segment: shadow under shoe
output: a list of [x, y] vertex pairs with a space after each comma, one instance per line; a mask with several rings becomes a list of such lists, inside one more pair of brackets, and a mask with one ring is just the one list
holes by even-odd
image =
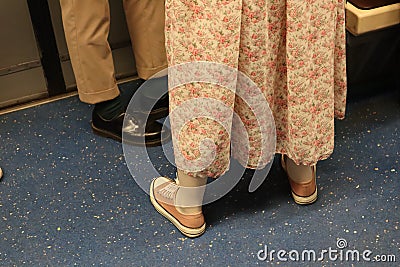
[[[136, 146], [159, 146], [163, 143], [169, 141], [171, 136], [170, 131], [167, 127], [163, 127], [161, 123], [152, 120], [146, 121], [140, 118], [141, 116], [136, 117], [122, 113], [113, 119], [109, 120], [104, 119], [93, 110], [92, 117], [92, 121], [91, 126], [95, 134], [122, 142], [122, 132], [124, 132], [124, 143], [130, 144]], [[127, 120], [124, 128], [124, 120], [125, 116], [129, 116]]]

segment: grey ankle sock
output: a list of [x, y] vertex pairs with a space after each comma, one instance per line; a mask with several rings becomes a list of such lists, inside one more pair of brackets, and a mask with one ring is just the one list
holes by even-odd
[[182, 171], [178, 170], [177, 184], [180, 186], [176, 195], [175, 204], [178, 211], [183, 214], [187, 215], [191, 215], [198, 214], [202, 212], [202, 202], [207, 181], [207, 176], [196, 177], [190, 176]]

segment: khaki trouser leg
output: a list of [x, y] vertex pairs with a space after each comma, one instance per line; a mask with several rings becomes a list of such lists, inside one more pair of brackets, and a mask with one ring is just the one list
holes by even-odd
[[143, 79], [147, 79], [167, 67], [167, 62], [165, 46], [164, 26], [165, 26], [165, 0], [124, 0], [124, 5], [130, 37], [133, 45], [133, 50], [136, 62], [136, 65], [139, 77]]
[[114, 67], [111, 50], [107, 39], [109, 33], [110, 19], [109, 4], [108, 0], [98, 0], [94, 1], [80, 0], [60, 0], [65, 34], [71, 61], [77, 84], [79, 96], [81, 101], [92, 104], [112, 99], [119, 95], [119, 91], [115, 79]]

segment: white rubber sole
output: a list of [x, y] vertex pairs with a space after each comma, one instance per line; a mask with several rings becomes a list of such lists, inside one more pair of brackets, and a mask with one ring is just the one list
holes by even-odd
[[201, 227], [197, 228], [190, 228], [183, 225], [173, 216], [160, 205], [157, 201], [154, 196], [154, 184], [155, 180], [153, 180], [150, 187], [150, 198], [151, 202], [157, 211], [158, 212], [176, 226], [179, 231], [186, 236], [192, 238], [198, 237], [204, 233], [206, 228], [206, 223], [204, 223]]
[[302, 205], [306, 205], [314, 203], [317, 199], [317, 194], [318, 196], [317, 190], [318, 192], [317, 188], [316, 188], [315, 192], [311, 195], [307, 197], [303, 197], [296, 195], [292, 190], [291, 193], [293, 198], [295, 202], [296, 203]]

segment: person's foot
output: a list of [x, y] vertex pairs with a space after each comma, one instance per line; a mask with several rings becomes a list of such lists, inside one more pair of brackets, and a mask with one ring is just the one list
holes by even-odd
[[[167, 127], [162, 128], [162, 124], [155, 121], [145, 121], [138, 116], [138, 117], [121, 113], [116, 117], [110, 120], [105, 119], [94, 110], [92, 114], [92, 121], [91, 126], [95, 134], [105, 137], [111, 138], [120, 142], [122, 142], [122, 134], [124, 131], [124, 143], [141, 146], [143, 145], [150, 146], [158, 146], [170, 139], [171, 135]], [[125, 126], [123, 125], [125, 116], [129, 116]]]
[[[152, 85], [148, 88], [145, 88], [139, 92], [136, 91], [143, 84], [143, 80], [137, 80], [128, 87], [121, 86], [120, 91], [120, 95], [113, 99], [101, 102], [95, 104], [92, 115], [92, 128], [95, 133], [102, 136], [111, 138], [121, 142], [124, 137], [124, 142], [133, 145], [159, 146], [165, 141], [169, 140], [171, 135], [169, 129], [163, 128], [161, 124], [155, 121], [167, 116], [169, 107], [168, 94], [165, 92], [167, 87], [165, 79], [154, 79], [158, 82], [147, 82], [146, 86]], [[134, 94], [138, 94], [132, 107], [128, 107]], [[157, 96], [164, 92], [164, 94], [157, 102]], [[126, 125], [123, 124], [125, 120]]]
[[[289, 171], [288, 162], [289, 158], [282, 154], [281, 160], [281, 164], [287, 175], [291, 188], [291, 193], [294, 200], [297, 204], [304, 205], [310, 204], [314, 203], [317, 199], [316, 171], [316, 165], [310, 166], [300, 166], [306, 168], [308, 167], [309, 169], [305, 171], [299, 171], [298, 168], [300, 167], [293, 162], [290, 167], [291, 168]], [[298, 171], [296, 172], [297, 167]]]
[[3, 172], [1, 168], [0, 169], [0, 181], [2, 177], [3, 176]]
[[[167, 117], [169, 113], [169, 105], [168, 86], [166, 77], [160, 77], [162, 78], [157, 78], [146, 81], [147, 80], [139, 79], [135, 80], [120, 86], [121, 97], [124, 110], [126, 110], [132, 97], [136, 94], [140, 100], [135, 107], [135, 112], [139, 112], [143, 114], [148, 115], [148, 120], [158, 120], [162, 118]], [[163, 93], [162, 97], [158, 100], [153, 97], [160, 94], [160, 92], [164, 92]], [[138, 89], [142, 86], [143, 87], [138, 93]]]
[[195, 214], [182, 214], [177, 208], [175, 204], [176, 196], [180, 187], [172, 180], [164, 177], [160, 177], [153, 180], [150, 187], [150, 198], [151, 202], [157, 211], [175, 225], [180, 232], [186, 236], [193, 238], [202, 235], [205, 231], [206, 225], [204, 217], [201, 211]]
[[[149, 120], [159, 120], [159, 119], [167, 117], [169, 114], [169, 99], [168, 94], [165, 94], [159, 99], [151, 109], [150, 113], [149, 114]], [[144, 104], [146, 102], [151, 102], [152, 100], [145, 97], [143, 99]], [[145, 109], [141, 111], [144, 113], [148, 113], [148, 110]]]

